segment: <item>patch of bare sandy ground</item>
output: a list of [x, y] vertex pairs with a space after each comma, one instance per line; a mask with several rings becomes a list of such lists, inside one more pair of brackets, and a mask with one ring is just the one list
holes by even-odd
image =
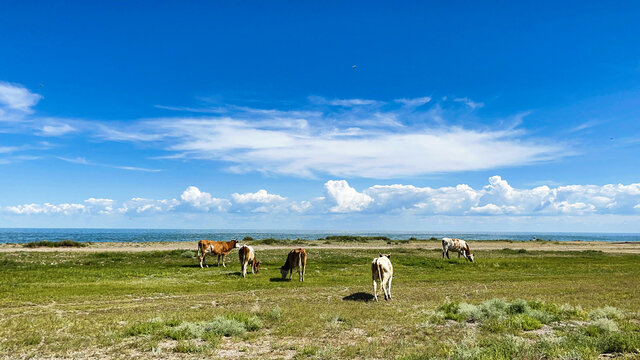
[[[528, 251], [584, 251], [588, 250], [612, 253], [640, 254], [640, 242], [590, 242], [586, 241], [560, 242], [538, 241], [515, 241], [511, 242], [503, 241], [469, 241], [473, 251], [481, 250], [500, 250], [505, 248], [518, 249], [524, 249]], [[86, 247], [54, 248], [43, 247], [35, 248], [26, 248], [21, 244], [0, 244], [0, 252], [30, 251], [43, 252], [131, 252], [177, 250], [197, 250], [197, 242], [182, 242], [123, 242], [119, 243], [113, 242], [92, 243]], [[415, 241], [408, 244], [388, 244], [382, 241], [378, 242], [339, 244], [325, 244], [320, 241], [316, 244], [311, 240], [309, 245], [293, 245], [289, 246], [275, 245], [253, 245], [257, 250], [278, 249], [289, 249], [293, 247], [308, 246], [317, 249], [387, 249], [391, 248], [426, 249], [432, 249], [441, 248], [439, 243], [430, 241], [426, 242]]]

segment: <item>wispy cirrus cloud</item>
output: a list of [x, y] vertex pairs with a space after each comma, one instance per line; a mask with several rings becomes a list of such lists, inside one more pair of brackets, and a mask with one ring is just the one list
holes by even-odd
[[[166, 139], [166, 150], [185, 159], [195, 159], [228, 162], [230, 171], [239, 172], [253, 171], [307, 177], [322, 173], [337, 176], [354, 177], [387, 178], [414, 176], [425, 174], [485, 169], [528, 164], [559, 158], [566, 154], [562, 145], [541, 140], [523, 138], [521, 132], [510, 130], [475, 130], [456, 127], [409, 127], [394, 131], [375, 128], [349, 128], [339, 131], [340, 127], [327, 127], [320, 124], [310, 124], [305, 127], [280, 126], [278, 122], [253, 122], [237, 120], [230, 118], [173, 118], [169, 120], [153, 120], [153, 138], [160, 137]], [[148, 135], [139, 135], [129, 132], [131, 138], [138, 139]]]
[[462, 98], [455, 98], [454, 101], [456, 102], [460, 102], [466, 105], [472, 109], [473, 110], [480, 108], [484, 106], [484, 103], [480, 102], [475, 102], [468, 98], [469, 97], [464, 97]]
[[56, 156], [57, 159], [70, 163], [77, 164], [92, 166], [112, 168], [131, 171], [154, 172], [159, 172], [163, 170], [157, 169], [153, 169], [140, 167], [130, 166], [113, 165], [93, 162], [86, 159], [87, 158], [81, 157], [70, 158], [68, 157]]
[[[32, 113], [33, 111], [32, 107], [35, 106], [42, 97], [41, 95], [33, 93], [23, 86], [21, 85], [0, 81], [0, 110], [8, 111], [9, 110], [13, 110], [25, 113]], [[0, 115], [0, 121], [2, 118]]]
[[[455, 112], [447, 113], [438, 103], [431, 105], [432, 97], [400, 98], [390, 103], [368, 99], [328, 99], [317, 96], [308, 97], [310, 104], [288, 109], [264, 109], [233, 105], [225, 105], [214, 108], [203, 108], [156, 106], [167, 110], [194, 113], [198, 116], [177, 116], [117, 122], [108, 122], [30, 117], [25, 115], [42, 97], [14, 84], [2, 83], [5, 87], [4, 108], [20, 109], [24, 121], [36, 136], [84, 136], [93, 140], [130, 143], [141, 143], [165, 153], [153, 157], [158, 158], [197, 161], [213, 161], [226, 164], [229, 171], [238, 173], [255, 172], [312, 178], [322, 175], [341, 177], [386, 178], [412, 177], [428, 174], [493, 169], [531, 164], [558, 159], [571, 154], [569, 147], [555, 139], [534, 138], [512, 125], [474, 127], [454, 123]], [[92, 163], [84, 164], [136, 171], [157, 172], [153, 168]], [[483, 105], [467, 98], [457, 98], [452, 103], [461, 102], [472, 109]], [[59, 158], [66, 161], [75, 157], [66, 155]]]
[[395, 99], [394, 101], [398, 103], [400, 103], [408, 107], [418, 107], [426, 104], [430, 102], [432, 98], [429, 96], [424, 96], [426, 97], [411, 98], [407, 98]]

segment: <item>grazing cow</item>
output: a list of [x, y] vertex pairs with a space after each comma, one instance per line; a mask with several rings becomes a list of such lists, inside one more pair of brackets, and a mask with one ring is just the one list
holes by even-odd
[[199, 241], [198, 249], [198, 253], [200, 262], [201, 269], [203, 266], [203, 264], [208, 267], [205, 260], [205, 257], [208, 252], [218, 256], [217, 267], [220, 263], [220, 259], [222, 256], [222, 261], [223, 267], [226, 267], [225, 260], [227, 255], [235, 248], [239, 248], [240, 246], [238, 240], [234, 239], [230, 241], [218, 241], [204, 240], [204, 239]]
[[466, 241], [458, 239], [452, 238], [442, 238], [443, 256], [443, 260], [445, 257], [449, 258], [449, 250], [451, 249], [458, 252], [458, 257], [459, 259], [461, 254], [465, 259], [471, 261], [469, 262], [474, 262], [474, 255], [470, 251], [469, 245]]
[[307, 254], [304, 248], [298, 248], [290, 251], [287, 258], [286, 262], [281, 268], [282, 279], [286, 279], [287, 274], [289, 274], [289, 281], [292, 277], [293, 269], [297, 267], [298, 269], [299, 281], [304, 281], [305, 272], [306, 268]]
[[376, 281], [380, 279], [381, 286], [384, 292], [385, 300], [391, 299], [391, 286], [393, 275], [393, 267], [390, 261], [390, 254], [379, 254], [379, 257], [373, 259], [371, 266], [373, 285], [374, 299], [378, 302], [377, 291], [377, 285]]
[[251, 264], [252, 274], [259, 273], [260, 262], [256, 259], [254, 250], [251, 246], [243, 245], [239, 250], [239, 258], [241, 266], [242, 276], [246, 278], [247, 265]]

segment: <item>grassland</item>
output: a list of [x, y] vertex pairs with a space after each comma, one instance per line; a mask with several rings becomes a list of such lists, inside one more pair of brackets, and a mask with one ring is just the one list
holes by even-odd
[[[455, 259], [443, 261], [436, 241], [418, 241], [397, 244], [383, 241], [359, 245], [358, 249], [310, 245], [306, 282], [279, 280], [279, 270], [287, 253], [280, 242], [257, 247], [257, 257], [262, 262], [261, 273], [242, 279], [236, 253], [229, 255], [227, 267], [198, 268], [193, 244], [185, 244], [183, 249], [155, 251], [86, 251], [90, 248], [50, 249], [0, 252], [0, 356], [7, 358], [178, 358], [225, 357], [248, 358], [315, 358], [484, 359], [597, 358], [603, 354], [631, 359], [640, 356], [640, 255], [606, 252], [552, 244], [553, 251], [522, 250], [519, 243], [500, 243], [501, 248], [474, 251], [477, 261], [473, 264]], [[391, 253], [395, 271], [391, 302], [371, 302], [370, 262], [381, 250]]]

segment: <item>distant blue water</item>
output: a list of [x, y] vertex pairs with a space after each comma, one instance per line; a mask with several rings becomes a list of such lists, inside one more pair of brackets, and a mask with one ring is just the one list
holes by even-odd
[[235, 230], [168, 230], [146, 229], [39, 229], [13, 228], [11, 229], [0, 229], [0, 243], [21, 243], [44, 240], [54, 241], [67, 239], [86, 242], [138, 242], [161, 241], [196, 241], [201, 239], [222, 240], [228, 240], [232, 238], [242, 239], [246, 236], [250, 236], [256, 239], [272, 237], [278, 239], [306, 239], [313, 240], [330, 235], [386, 236], [392, 239], [407, 239], [411, 237], [421, 238], [442, 237], [453, 237], [470, 240], [487, 240], [506, 239], [524, 241], [531, 240], [533, 236], [544, 240], [565, 241], [602, 241], [617, 242], [640, 241], [640, 234], [600, 233], [547, 233], [493, 232], [375, 232], [340, 231], [265, 231], [249, 230], [245, 231]]

